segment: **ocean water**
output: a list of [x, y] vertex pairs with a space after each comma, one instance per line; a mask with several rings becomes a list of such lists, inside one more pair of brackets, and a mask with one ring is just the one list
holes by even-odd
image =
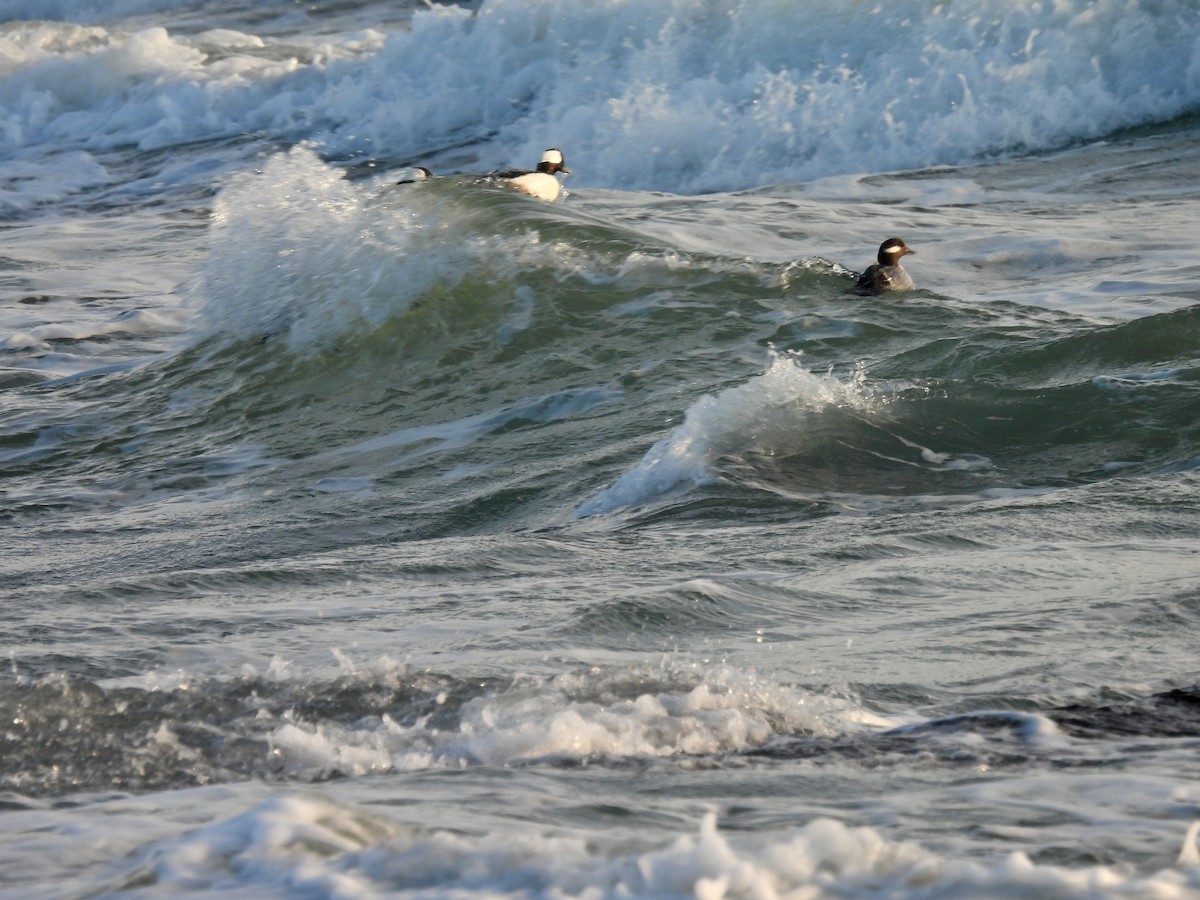
[[[0, 0], [0, 591], [6, 664], [0, 679], [0, 897], [755, 898], [1200, 898], [1200, 17], [1192, 0], [898, 1], [492, 0], [459, 4], [330, 0]], [[572, 170], [556, 203], [543, 203], [482, 177], [557, 146]], [[906, 239], [916, 291], [875, 299], [846, 293], [885, 237]], [[401, 185], [422, 164], [440, 177]]]

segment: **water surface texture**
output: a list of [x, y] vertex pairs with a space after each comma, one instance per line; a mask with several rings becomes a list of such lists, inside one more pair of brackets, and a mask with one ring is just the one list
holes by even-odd
[[[256, 0], [0, 0], [0, 628], [8, 663], [0, 680], [0, 897], [23, 897], [755, 898], [1200, 898], [1200, 19], [1191, 0], [1010, 2], [484, 0], [461, 4]], [[882, 239], [904, 237], [917, 291], [872, 299], [847, 293]], [[561, 147], [571, 171], [558, 202], [543, 203], [480, 176], [535, 163], [547, 147]], [[409, 184], [416, 165], [439, 177]]]

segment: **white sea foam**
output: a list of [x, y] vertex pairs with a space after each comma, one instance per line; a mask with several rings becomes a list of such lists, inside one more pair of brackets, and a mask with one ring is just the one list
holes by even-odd
[[[531, 826], [502, 833], [400, 824], [386, 806], [361, 809], [314, 794], [288, 794], [262, 800], [248, 809], [193, 829], [184, 825], [206, 793], [194, 793], [186, 816], [169, 809], [171, 834], [163, 835], [161, 798], [152, 807], [133, 799], [122, 810], [123, 834], [136, 834], [144, 843], [111, 865], [161, 890], [259, 892], [264, 895], [470, 897], [529, 896], [582, 897], [732, 898], [907, 897], [968, 898], [1012, 896], [1124, 898], [1154, 897], [1172, 900], [1194, 897], [1200, 885], [1194, 845], [1196, 825], [1179, 836], [1183, 848], [1175, 865], [1140, 874], [1100, 865], [1071, 868], [1034, 862], [1021, 851], [993, 860], [958, 859], [888, 835], [886, 829], [853, 826], [829, 817], [806, 817], [792, 826], [748, 835], [724, 828], [716, 810], [704, 815], [693, 827], [655, 845], [631, 845], [631, 841]], [[86, 806], [76, 817], [93, 816]]]
[[[210, 238], [210, 254], [199, 280], [188, 287], [206, 332], [227, 332], [239, 335], [286, 335], [295, 344], [317, 344], [332, 322], [349, 323], [362, 316], [378, 319], [370, 300], [387, 270], [385, 257], [390, 249], [359, 240], [364, 202], [361, 192], [305, 149], [299, 147], [287, 155], [271, 158], [260, 172], [246, 173], [225, 187], [215, 201]], [[402, 309], [415, 295], [402, 296], [396, 307]]]
[[844, 381], [831, 374], [817, 375], [804, 368], [795, 354], [773, 354], [766, 370], [745, 383], [702, 398], [687, 410], [684, 422], [667, 437], [654, 444], [636, 467], [620, 477], [615, 483], [581, 505], [576, 514], [582, 518], [646, 502], [681, 485], [699, 484], [711, 477], [713, 464], [726, 454], [753, 452], [772, 454], [802, 447], [807, 433], [823, 410], [833, 407], [854, 409], [866, 414], [884, 400], [867, 386], [861, 369]]
[[[972, 0], [947, 5], [905, 0], [871, 6], [841, 0], [785, 5], [759, 0], [734, 5], [677, 0], [653, 4], [580, 0], [485, 0], [477, 10], [434, 5], [414, 12], [409, 28], [323, 36], [320, 45], [298, 46], [223, 29], [188, 37], [160, 27], [136, 30], [58, 23], [9, 23], [0, 30], [0, 147], [34, 160], [46, 144], [100, 149], [128, 145], [152, 148], [239, 134], [317, 141], [330, 154], [360, 153], [417, 162], [445, 147], [448, 134], [473, 144], [483, 164], [531, 164], [548, 145], [562, 146], [575, 173], [571, 184], [691, 192], [741, 188], [846, 173], [951, 164], [1012, 150], [1050, 148], [1185, 114], [1200, 102], [1200, 21], [1190, 0], [1140, 4], [1071, 0], [1015, 6], [1005, 0]], [[60, 13], [87, 21], [95, 4], [63, 0]], [[129, 13], [167, 9], [170, 3], [128, 1]], [[29, 14], [31, 4], [15, 3], [13, 15]]]
[[338, 169], [321, 161], [310, 148], [300, 147], [268, 159], [261, 171], [244, 173], [223, 188], [214, 205], [209, 257], [187, 293], [201, 320], [201, 333], [284, 338], [295, 351], [314, 352], [345, 332], [361, 327], [374, 328], [440, 287], [451, 288], [468, 272], [495, 274], [519, 264], [522, 253], [538, 241], [536, 235], [500, 236], [473, 232], [470, 223], [433, 199], [418, 210], [406, 204], [412, 195], [393, 202], [382, 201], [375, 186], [345, 180]]
[[738, 752], [754, 748], [779, 735], [839, 733], [864, 730], [867, 720], [880, 724], [851, 703], [773, 682], [750, 672], [717, 666], [705, 672], [703, 680], [680, 677], [678, 686], [639, 692], [643, 671], [590, 672], [564, 675], [548, 680], [519, 678], [512, 686], [471, 699], [459, 712], [457, 728], [438, 730], [424, 718], [405, 726], [386, 715], [346, 726], [330, 722], [291, 721], [280, 725], [270, 737], [275, 752], [293, 772], [311, 775], [334, 771], [349, 774], [472, 766], [508, 766], [547, 760], [582, 761], [621, 758], [675, 758]]

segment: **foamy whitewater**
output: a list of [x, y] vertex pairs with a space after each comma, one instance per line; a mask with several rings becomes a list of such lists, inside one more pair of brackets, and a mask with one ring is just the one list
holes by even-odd
[[[1200, 18], [1191, 0], [660, 2], [493, 0], [459, 3], [256, 0], [0, 0], [0, 581], [8, 662], [0, 690], [0, 897], [16, 897], [811, 898], [1200, 898], [1200, 259]], [[916, 291], [867, 299], [847, 293], [886, 237], [906, 240]], [[571, 168], [554, 203], [523, 195], [489, 173], [533, 166], [553, 146]]]

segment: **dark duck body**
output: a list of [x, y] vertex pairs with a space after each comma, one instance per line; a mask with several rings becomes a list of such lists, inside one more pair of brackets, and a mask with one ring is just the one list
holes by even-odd
[[419, 183], [432, 179], [434, 177], [432, 172], [427, 168], [423, 166], [412, 166], [410, 177], [396, 182], [396, 184], [401, 185]]
[[901, 257], [915, 253], [900, 238], [891, 238], [881, 243], [877, 256], [877, 262], [861, 274], [851, 292], [858, 295], [869, 296], [890, 292], [912, 290], [915, 286], [910, 276], [900, 263]]

